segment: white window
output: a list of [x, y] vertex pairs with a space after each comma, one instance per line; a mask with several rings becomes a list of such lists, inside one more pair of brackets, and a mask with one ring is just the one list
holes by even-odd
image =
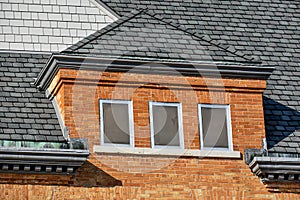
[[181, 103], [166, 103], [150, 102], [149, 105], [150, 116], [151, 136], [151, 144], [152, 148], [184, 148], [183, 133], [182, 128]]
[[233, 151], [232, 142], [231, 126], [230, 113], [230, 105], [216, 105], [198, 104], [199, 121], [200, 139], [201, 145], [201, 149], [207, 149], [226, 150]]
[[100, 100], [100, 113], [101, 141], [101, 145], [112, 145], [125, 146], [129, 146], [134, 147], [133, 120], [132, 101], [114, 100]]

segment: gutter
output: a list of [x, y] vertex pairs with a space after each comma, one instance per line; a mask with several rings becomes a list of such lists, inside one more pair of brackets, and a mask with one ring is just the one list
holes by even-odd
[[52, 81], [59, 69], [64, 68], [74, 69], [78, 70], [82, 69], [87, 70], [95, 70], [117, 72], [127, 72], [132, 70], [133, 73], [156, 74], [171, 74], [178, 75], [178, 74], [186, 76], [200, 76], [221, 77], [240, 78], [259, 79], [266, 80], [271, 74], [275, 68], [270, 66], [263, 66], [258, 63], [244, 63], [224, 62], [202, 61], [157, 60], [151, 60], [115, 58], [88, 57], [63, 55], [52, 55], [34, 83], [40, 91], [45, 91]]

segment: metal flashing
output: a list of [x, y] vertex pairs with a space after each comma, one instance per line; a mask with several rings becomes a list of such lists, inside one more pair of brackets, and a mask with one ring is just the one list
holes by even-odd
[[59, 125], [60, 125], [63, 136], [66, 141], [69, 142], [70, 140], [69, 132], [68, 127], [65, 126], [64, 121], [60, 112], [59, 107], [55, 98], [54, 98], [51, 100], [55, 111], [56, 115], [58, 119]]

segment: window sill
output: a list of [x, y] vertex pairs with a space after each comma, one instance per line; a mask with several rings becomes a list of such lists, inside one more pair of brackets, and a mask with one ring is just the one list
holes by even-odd
[[128, 148], [124, 147], [108, 146], [94, 146], [94, 152], [97, 153], [121, 154], [143, 155], [152, 156], [169, 156], [180, 157], [178, 156], [187, 157], [204, 157], [225, 158], [241, 158], [241, 153], [238, 151], [228, 151], [206, 150], [202, 150], [180, 149], [162, 149], [140, 148]]

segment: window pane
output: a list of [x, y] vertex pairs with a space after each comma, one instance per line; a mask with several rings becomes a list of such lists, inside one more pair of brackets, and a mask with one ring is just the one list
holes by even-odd
[[178, 108], [173, 106], [153, 106], [153, 117], [154, 137], [154, 141], [155, 145], [163, 145], [176, 146], [180, 146], [178, 128], [179, 130], [178, 123]]
[[103, 103], [103, 107], [104, 135], [104, 143], [109, 143], [126, 144], [130, 144], [129, 120], [128, 105], [126, 104], [107, 103]]
[[228, 139], [227, 126], [226, 113], [226, 109], [222, 108], [206, 108], [202, 107], [201, 109], [202, 115], [203, 142], [204, 142], [203, 146], [213, 148], [213, 147], [222, 148], [228, 148]]

